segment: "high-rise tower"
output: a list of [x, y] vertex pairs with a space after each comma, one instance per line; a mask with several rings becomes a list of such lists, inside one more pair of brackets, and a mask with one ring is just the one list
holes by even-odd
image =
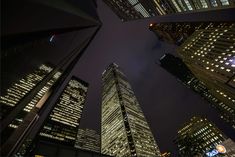
[[101, 153], [113, 156], [155, 156], [160, 157], [161, 155], [150, 128], [146, 120], [139, 104], [130, 85], [127, 80], [126, 76], [124, 74], [114, 62], [102, 73], [103, 86], [102, 99], [102, 108], [101, 131]]
[[[3, 12], [4, 16], [4, 34], [0, 35], [5, 46], [0, 49], [4, 51], [3, 64], [2, 68], [5, 75], [3, 83], [10, 83], [8, 80], [14, 79], [15, 71], [19, 73], [25, 69], [30, 68], [30, 63], [40, 63], [49, 62], [55, 65], [55, 68], [48, 74], [29, 92], [22, 99], [10, 113], [0, 122], [1, 124], [0, 132], [2, 133], [11, 123], [14, 119], [13, 113], [16, 116], [35, 96], [43, 88], [59, 69], [63, 70], [61, 75], [54, 84], [42, 97], [39, 102], [33, 107], [31, 111], [27, 113], [25, 118], [1, 147], [0, 153], [4, 156], [14, 156], [21, 148], [25, 146], [28, 141], [33, 140], [38, 132], [43, 126], [45, 120], [54, 107], [55, 101], [62, 91], [69, 78], [68, 77], [72, 75], [72, 70], [81, 57], [92, 40], [100, 28], [101, 24], [96, 11], [96, 4], [94, 0], [78, 1], [67, 1], [59, 0], [55, 3], [49, 0], [43, 1], [42, 0], [30, 1], [25, 0], [18, 2], [10, 0], [3, 4], [5, 9]], [[20, 19], [18, 23], [20, 29], [9, 28], [11, 25]], [[59, 17], [52, 21], [47, 19], [53, 19], [53, 17]], [[45, 14], [40, 14], [42, 9]], [[61, 20], [63, 20], [63, 25], [61, 25]], [[20, 6], [28, 6], [26, 8]], [[57, 40], [55, 39], [63, 39], [64, 40]]]
[[[36, 84], [40, 82], [48, 73], [52, 71], [53, 67], [46, 64], [42, 64], [39, 68], [34, 71], [23, 78], [22, 78], [11, 86], [12, 87], [8, 88], [5, 95], [0, 96], [1, 112], [0, 111], [1, 116], [0, 119], [2, 119], [11, 111], [12, 111], [17, 104], [27, 93], [33, 89]], [[29, 112], [30, 109], [36, 104], [38, 100], [34, 100], [39, 98], [37, 97], [42, 94], [38, 93], [38, 96], [33, 99], [28, 106], [25, 107], [24, 111]], [[59, 77], [60, 73], [59, 73], [53, 77], [56, 77], [47, 84], [51, 86], [53, 81]]]
[[214, 27], [209, 26], [207, 29], [201, 29], [193, 33], [177, 50], [180, 56], [192, 72], [200, 81], [204, 83], [209, 90], [212, 95], [213, 95], [223, 103], [218, 104], [230, 113], [229, 121], [233, 124], [233, 128], [235, 128], [235, 73], [235, 35], [234, 37], [235, 29], [235, 23], [222, 23]]
[[[6, 94], [2, 96], [0, 96], [1, 114], [1, 120], [5, 118], [18, 104], [25, 95], [32, 90], [33, 90], [36, 85], [49, 73], [53, 70], [53, 66], [51, 66], [47, 64], [42, 64], [39, 68], [34, 71], [23, 78], [22, 78], [11, 86], [11, 87], [7, 89]], [[30, 112], [35, 105], [39, 102], [42, 97], [61, 75], [61, 72], [57, 72], [47, 83], [36, 95], [23, 109], [23, 110], [19, 112], [19, 114], [14, 115], [14, 119], [3, 132], [2, 134], [2, 138], [1, 142], [3, 143], [11, 134], [22, 122], [28, 112]]]
[[77, 138], [77, 134], [84, 105], [88, 87], [88, 83], [85, 82], [73, 76], [63, 91], [49, 116], [46, 121], [42, 129], [39, 134], [40, 135], [39, 139], [42, 139], [50, 142], [51, 141], [55, 141], [69, 145], [74, 146], [75, 142]]
[[197, 117], [192, 117], [189, 122], [185, 123], [179, 130], [176, 138], [174, 141], [178, 147], [180, 156], [185, 157], [189, 157], [196, 155], [204, 155], [216, 146], [220, 144], [228, 138], [213, 124], [205, 118]]

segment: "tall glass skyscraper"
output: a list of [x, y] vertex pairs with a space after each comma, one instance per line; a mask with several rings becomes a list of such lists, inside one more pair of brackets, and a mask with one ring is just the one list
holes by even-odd
[[63, 91], [49, 116], [44, 125], [40, 133], [38, 134], [40, 135], [39, 139], [44, 139], [48, 141], [55, 141], [69, 145], [74, 146], [77, 136], [78, 129], [86, 97], [87, 93], [88, 85], [89, 84], [73, 76]]
[[[52, 71], [53, 67], [53, 66], [46, 64], [42, 64], [39, 68], [34, 71], [21, 79], [15, 83], [13, 83], [11, 87], [7, 89], [5, 95], [0, 96], [1, 114], [1, 119], [4, 119], [17, 105], [25, 95], [29, 92], [34, 89], [34, 88], [46, 75]], [[16, 118], [14, 119], [3, 132], [3, 134], [1, 142], [4, 142], [11, 134], [22, 122], [28, 112], [30, 112], [33, 108], [40, 100], [43, 96], [52, 86], [55, 82], [60, 76], [62, 72], [57, 72], [47, 83], [34, 97], [23, 109], [19, 114], [13, 116]]]
[[[28, 91], [26, 86], [20, 85], [27, 91], [21, 91], [24, 95], [22, 99], [17, 103], [17, 97], [7, 104], [17, 104], [11, 112], [0, 122], [1, 126], [0, 131], [1, 133], [14, 121], [15, 117], [18, 113], [25, 109], [27, 113], [23, 121], [18, 126], [12, 125], [13, 127], [17, 127], [11, 135], [3, 144], [0, 151], [3, 156], [14, 156], [28, 143], [34, 139], [39, 130], [43, 127], [45, 120], [54, 107], [55, 101], [62, 91], [64, 86], [67, 82], [69, 76], [72, 75], [72, 70], [81, 57], [101, 26], [101, 22], [99, 19], [96, 9], [97, 6], [94, 0], [78, 1], [68, 1], [58, 0], [56, 4], [52, 1], [47, 1], [35, 0], [34, 2], [25, 0], [18, 2], [10, 0], [3, 4], [6, 9], [3, 11], [6, 18], [4, 20], [4, 34], [2, 34], [4, 45], [1, 49], [4, 53], [2, 60], [3, 66], [1, 67], [4, 74], [4, 79], [1, 80], [4, 85], [10, 82], [9, 80], [14, 80], [14, 76], [27, 68], [31, 68], [30, 64], [50, 62], [56, 66], [50, 73], [46, 74], [44, 78], [35, 85], [32, 90]], [[53, 77], [59, 69], [63, 69], [63, 72], [51, 88], [44, 93], [40, 91]], [[26, 107], [38, 93], [42, 96], [40, 100], [33, 108], [32, 106]], [[18, 23], [20, 29], [15, 29], [10, 27], [16, 23], [20, 19], [21, 23]], [[42, 10], [46, 13], [42, 18], [41, 10]], [[37, 77], [32, 77], [32, 79], [37, 79]], [[18, 93], [14, 93], [13, 95], [18, 95]], [[61, 20], [64, 23], [61, 25]], [[53, 17], [59, 17], [56, 19]]]
[[101, 153], [113, 156], [153, 156], [160, 157], [161, 155], [158, 147], [156, 143], [153, 135], [146, 120], [139, 104], [130, 85], [127, 80], [126, 76], [124, 74], [115, 63], [111, 63], [108, 67], [102, 74], [103, 87], [102, 96], [102, 108], [101, 131]]
[[[34, 71], [26, 76], [15, 83], [13, 83], [11, 87], [6, 90], [5, 95], [1, 95], [0, 97], [1, 111], [1, 119], [3, 119], [17, 104], [24, 96], [36, 86], [36, 84], [40, 82], [48, 73], [52, 71], [53, 67], [45, 64], [42, 64], [39, 68]], [[60, 74], [60, 72], [58, 72], [54, 77], [53, 79], [48, 82], [48, 88], [46, 85], [37, 95], [24, 109], [24, 111], [29, 112], [33, 105], [34, 106], [35, 105], [46, 90], [47, 89], [52, 85], [59, 76]]]
[[233, 128], [235, 128], [235, 69], [235, 35], [234, 37], [235, 29], [235, 23], [222, 23], [214, 27], [209, 25], [207, 29], [201, 29], [193, 33], [177, 50], [180, 56], [195, 76], [202, 82], [206, 85], [212, 95], [214, 95], [217, 99], [222, 102], [218, 104], [225, 110], [227, 110], [227, 114], [229, 117], [229, 121], [232, 125]]

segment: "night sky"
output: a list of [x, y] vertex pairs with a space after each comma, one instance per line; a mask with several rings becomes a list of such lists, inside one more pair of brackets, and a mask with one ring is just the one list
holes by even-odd
[[169, 151], [176, 152], [175, 147], [172, 141], [176, 135], [177, 130], [185, 121], [189, 120], [192, 116], [197, 115], [205, 116], [223, 130], [227, 135], [232, 136], [234, 132], [221, 120], [215, 110], [210, 107], [209, 104], [198, 95], [183, 85], [174, 77], [155, 63], [164, 53], [170, 53], [177, 55], [175, 51], [176, 46], [161, 42], [157, 38], [154, 33], [148, 30], [148, 24], [156, 20], [156, 18], [126, 22], [122, 23], [120, 19], [100, 0], [98, 3], [98, 12], [103, 24], [101, 29], [93, 41], [88, 48], [76, 67], [74, 73], [81, 78], [89, 82], [88, 98], [85, 105], [81, 122], [81, 128], [90, 128], [100, 131], [101, 93], [101, 75], [105, 68], [112, 62], [114, 62], [118, 64], [126, 75], [131, 85], [140, 104], [147, 119], [161, 151]]
[[[110, 63], [114, 62], [118, 64], [126, 75], [140, 104], [161, 151], [171, 151], [175, 157], [176, 148], [172, 141], [181, 125], [195, 115], [199, 115], [204, 116], [215, 123], [228, 136], [235, 140], [235, 135], [232, 129], [220, 119], [216, 111], [205, 101], [201, 97], [185, 86], [174, 77], [162, 68], [156, 63], [164, 53], [170, 53], [177, 55], [175, 51], [176, 46], [161, 42], [157, 38], [148, 28], [149, 23], [153, 22], [182, 20], [186, 21], [191, 20], [196, 20], [196, 17], [203, 17], [200, 15], [190, 16], [174, 16], [163, 18], [155, 18], [127, 22], [123, 23], [101, 0], [98, 0], [98, 13], [103, 24], [100, 30], [74, 69], [73, 74], [89, 83], [87, 100], [85, 104], [81, 122], [81, 128], [88, 128], [96, 130], [100, 133], [101, 91], [101, 74]], [[8, 74], [9, 79], [3, 81], [5, 89], [16, 77], [21, 77], [31, 70], [24, 67], [28, 64], [34, 68], [41, 63], [37, 60], [45, 60], [48, 56], [52, 57], [54, 55], [44, 51], [45, 55], [39, 53], [44, 48], [36, 48], [39, 54], [32, 54], [23, 52], [20, 56], [22, 60], [14, 58], [15, 64], [11, 65], [7, 68], [11, 69]], [[65, 49], [68, 47], [57, 47], [58, 43], [66, 42], [76, 44], [76, 41], [82, 37], [75, 34], [70, 37], [63, 35], [56, 36], [52, 45], [58, 54], [61, 49]], [[224, 14], [222, 12], [219, 14], [206, 14], [204, 21], [225, 19], [226, 15], [232, 17], [233, 14]], [[29, 57], [30, 55], [34, 56], [34, 61]], [[54, 61], [59, 59], [55, 57]], [[19, 64], [23, 66], [15, 66]], [[27, 64], [22, 64], [27, 62]]]

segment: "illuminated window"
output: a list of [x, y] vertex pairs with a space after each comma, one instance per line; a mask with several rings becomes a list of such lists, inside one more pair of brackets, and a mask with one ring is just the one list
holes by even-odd
[[221, 0], [219, 1], [223, 4], [221, 5], [229, 5], [229, 1], [227, 0]]

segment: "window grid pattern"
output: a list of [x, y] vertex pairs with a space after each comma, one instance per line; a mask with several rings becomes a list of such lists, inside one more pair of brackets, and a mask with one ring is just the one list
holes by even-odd
[[116, 64], [111, 64], [105, 72], [104, 72], [102, 77], [103, 81], [103, 87], [102, 110], [102, 118], [101, 122], [102, 126], [101, 133], [101, 152], [105, 154], [116, 156], [155, 156], [160, 157], [160, 152], [158, 147], [155, 141], [151, 131], [133, 91], [124, 74], [120, 70]]
[[[220, 144], [225, 140], [228, 138], [214, 125], [205, 118], [197, 117], [192, 117], [189, 122], [185, 123], [179, 130], [177, 134], [177, 136], [174, 142], [177, 144], [179, 151], [180, 155], [185, 156], [186, 156], [189, 150], [187, 149], [189, 145], [191, 146], [190, 151], [190, 153], [194, 152], [195, 153], [202, 153], [204, 154], [215, 148], [215, 146]], [[189, 143], [189, 139], [192, 144], [190, 145]]]
[[68, 83], [61, 95], [58, 99], [44, 126], [40, 133], [40, 136], [43, 137], [62, 142], [70, 145], [74, 145], [77, 138], [77, 133], [84, 105], [88, 87], [88, 84], [78, 79], [79, 78], [72, 77], [72, 78]]
[[235, 74], [235, 25], [232, 23], [219, 23], [221, 24], [210, 23], [206, 28], [198, 30], [189, 37], [177, 50], [179, 54], [184, 61], [190, 69], [199, 80], [205, 84], [209, 91], [220, 103], [216, 105], [223, 114], [220, 117], [231, 123], [233, 128], [235, 128], [235, 105], [235, 91], [234, 93], [235, 86], [235, 82], [234, 78]]

